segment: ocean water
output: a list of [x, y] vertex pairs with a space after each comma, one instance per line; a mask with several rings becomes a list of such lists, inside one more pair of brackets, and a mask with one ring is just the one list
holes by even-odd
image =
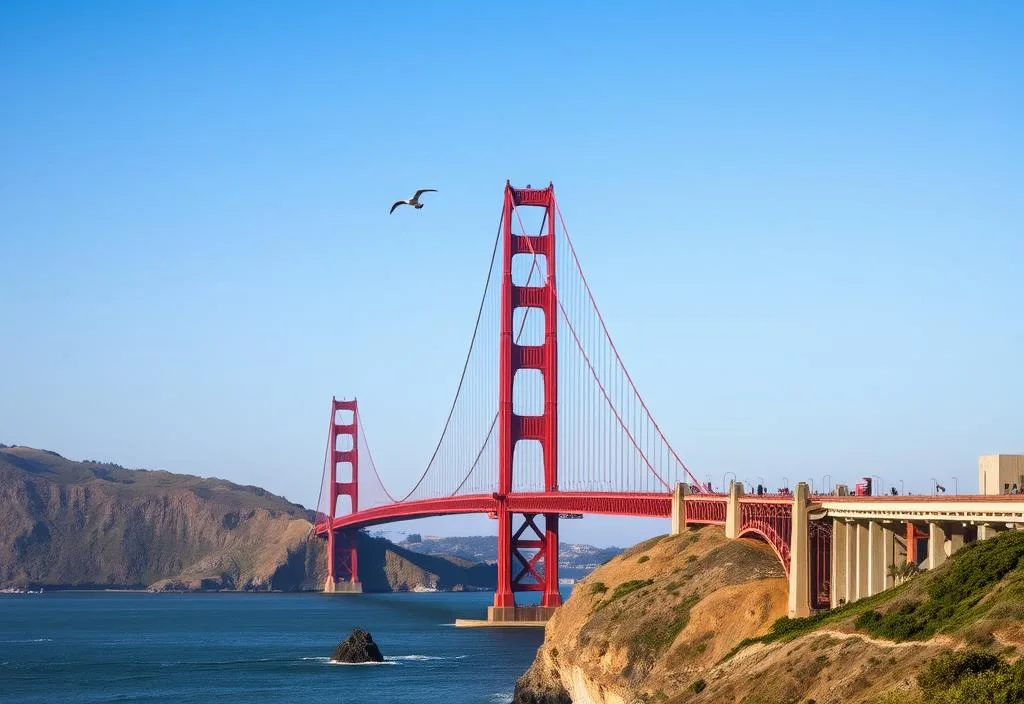
[[[357, 596], [306, 594], [186, 594], [56, 592], [24, 595], [0, 594], [0, 702], [128, 702], [307, 702], [487, 704], [510, 701], [516, 678], [528, 667], [544, 635], [540, 629], [455, 629], [454, 618], [482, 618], [492, 597], [489, 593], [366, 594]], [[328, 663], [329, 654], [354, 626], [370, 631], [388, 661], [379, 665], [340, 665]]]

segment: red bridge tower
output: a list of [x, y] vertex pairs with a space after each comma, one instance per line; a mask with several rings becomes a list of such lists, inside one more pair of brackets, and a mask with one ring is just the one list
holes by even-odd
[[[351, 513], [358, 512], [358, 406], [356, 400], [342, 401], [332, 398], [332, 410], [329, 434], [329, 507], [327, 539], [327, 573], [324, 588], [325, 593], [358, 593], [363, 590], [358, 578], [357, 531], [350, 530], [335, 531], [332, 526], [337, 513], [338, 496], [349, 496], [351, 501]], [[339, 481], [339, 465], [343, 468], [347, 465], [350, 469], [348, 481]], [[351, 418], [338, 421], [339, 412], [351, 413]], [[341, 442], [348, 449], [338, 450], [339, 438], [347, 438]]]
[[[497, 586], [493, 606], [489, 608], [488, 619], [494, 621], [514, 620], [518, 617], [514, 592], [537, 591], [542, 593], [540, 606], [532, 615], [520, 606], [518, 616], [524, 620], [545, 619], [553, 609], [561, 604], [558, 575], [558, 513], [544, 513], [542, 527], [537, 524], [539, 514], [522, 514], [522, 522], [513, 533], [513, 516], [507, 505], [507, 498], [513, 490], [513, 459], [519, 440], [538, 440], [543, 451], [544, 492], [556, 492], [558, 488], [557, 457], [557, 333], [558, 311], [555, 276], [555, 241], [556, 203], [553, 184], [543, 189], [516, 189], [506, 182], [502, 224], [503, 248], [503, 270], [501, 282], [500, 343], [499, 353], [498, 464], [498, 563]], [[517, 370], [538, 369], [543, 379], [544, 410], [541, 415], [517, 415], [513, 409], [513, 392]], [[544, 315], [544, 342], [539, 345], [519, 345], [513, 335], [513, 315], [518, 308], [538, 308]], [[542, 286], [518, 286], [512, 282], [512, 259], [519, 254], [543, 257], [546, 276]], [[544, 208], [542, 231], [536, 234], [512, 233], [515, 208], [523, 206]]]

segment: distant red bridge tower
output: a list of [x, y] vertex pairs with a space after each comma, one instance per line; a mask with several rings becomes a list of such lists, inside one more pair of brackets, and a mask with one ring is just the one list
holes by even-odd
[[[339, 496], [349, 496], [351, 503], [351, 513], [358, 512], [358, 476], [359, 468], [358, 437], [358, 405], [356, 400], [342, 401], [332, 398], [332, 411], [329, 432], [328, 462], [329, 500], [328, 517], [332, 526], [337, 514], [337, 505]], [[327, 573], [323, 590], [328, 593], [345, 592], [361, 593], [362, 586], [358, 579], [357, 530], [327, 530]], [[339, 467], [343, 470], [347, 467], [348, 481], [339, 481]], [[352, 414], [339, 421], [339, 413]], [[339, 443], [347, 449], [338, 450]]]

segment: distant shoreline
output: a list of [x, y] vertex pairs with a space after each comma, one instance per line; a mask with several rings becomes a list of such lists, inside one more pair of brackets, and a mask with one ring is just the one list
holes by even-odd
[[[25, 588], [25, 591], [4, 591], [12, 587], [0, 587], [0, 596], [7, 595], [35, 595], [40, 593], [40, 588], [43, 594], [56, 593], [141, 593], [157, 595], [210, 594], [322, 594], [322, 590], [302, 590], [296, 591], [274, 590], [232, 590], [228, 589], [210, 590], [151, 590], [147, 588], [82, 588], [51, 586], [45, 586], [39, 587]], [[419, 590], [404, 590], [373, 592], [364, 592], [368, 594], [433, 594], [480, 593], [494, 591], [486, 589], [461, 590], [447, 589]]]

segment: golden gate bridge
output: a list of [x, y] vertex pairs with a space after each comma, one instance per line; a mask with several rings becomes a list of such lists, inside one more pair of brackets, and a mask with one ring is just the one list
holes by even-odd
[[[497, 588], [487, 617], [491, 622], [544, 621], [561, 602], [558, 573], [559, 519], [564, 514], [672, 517], [674, 532], [686, 525], [722, 525], [728, 537], [754, 536], [765, 541], [783, 564], [790, 581], [790, 616], [866, 596], [890, 585], [884, 567], [900, 559], [910, 561], [926, 550], [930, 567], [966, 542], [1024, 523], [1024, 500], [1001, 497], [949, 497], [939, 502], [919, 498], [858, 496], [810, 500], [806, 484], [799, 484], [796, 493], [743, 496], [742, 486], [733, 482], [727, 495], [699, 482], [657, 423], [623, 363], [589, 285], [551, 184], [544, 188], [516, 188], [506, 182], [501, 217], [476, 318], [457, 387], [438, 441], [417, 480], [404, 494], [390, 490], [374, 462], [357, 401], [332, 399], [319, 501], [313, 532], [327, 541], [326, 592], [361, 591], [358, 566], [358, 530], [374, 525], [439, 515], [485, 514], [497, 521]], [[539, 606], [517, 605], [516, 593], [540, 592]]]
[[[427, 516], [479, 513], [495, 518], [498, 526], [498, 583], [491, 616], [497, 620], [513, 619], [517, 592], [540, 592], [540, 611], [559, 606], [558, 531], [560, 513], [658, 517], [670, 516], [673, 486], [682, 481], [699, 493], [708, 493], [667, 439], [625, 367], [590, 288], [552, 186], [517, 188], [506, 182], [502, 212], [475, 324], [453, 401], [438, 440], [417, 481], [404, 494], [390, 491], [374, 462], [356, 400], [333, 400], [315, 532], [328, 540], [327, 591], [354, 589], [358, 583], [358, 528]], [[693, 509], [692, 522], [725, 523], [725, 505], [721, 499]], [[539, 227], [527, 228], [524, 222], [539, 220]]]

